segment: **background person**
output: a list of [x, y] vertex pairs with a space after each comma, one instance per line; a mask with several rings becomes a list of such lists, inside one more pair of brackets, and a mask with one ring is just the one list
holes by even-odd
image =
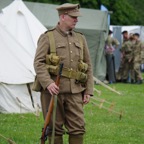
[[141, 41], [139, 40], [139, 36], [141, 36], [137, 33], [135, 33], [134, 36], [135, 44], [134, 44], [133, 59], [133, 68], [134, 74], [133, 78], [135, 75], [136, 83], [138, 84], [142, 84], [142, 76], [140, 68], [142, 61], [142, 53], [143, 45]]
[[129, 39], [129, 35], [127, 30], [125, 30], [121, 33], [123, 37], [123, 41], [122, 45], [123, 49], [122, 47], [120, 50], [121, 54], [120, 66], [118, 72], [117, 71], [116, 76], [117, 82], [122, 82], [122, 79], [124, 71], [124, 60], [125, 62], [124, 57], [124, 48], [123, 50], [124, 47], [123, 46], [125, 42], [127, 42]]
[[120, 44], [118, 40], [112, 37], [111, 34], [114, 33], [110, 30], [109, 29], [109, 34], [107, 39], [106, 42], [105, 49], [106, 55], [107, 69], [107, 76], [110, 84], [113, 83], [117, 82], [116, 81], [115, 70], [115, 61], [113, 53], [114, 53], [116, 46], [117, 48], [119, 44]]
[[134, 84], [133, 75], [133, 58], [134, 44], [135, 42], [133, 34], [129, 34], [129, 40], [125, 41], [123, 44], [121, 50], [122, 48], [123, 54], [123, 62], [124, 60], [123, 65], [124, 70], [123, 72], [122, 79], [124, 83], [127, 83], [129, 78], [130, 78], [132, 84], [133, 82]]

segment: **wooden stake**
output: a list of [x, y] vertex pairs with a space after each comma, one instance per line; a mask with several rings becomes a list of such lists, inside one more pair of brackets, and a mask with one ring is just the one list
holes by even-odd
[[105, 103], [110, 104], [109, 111], [112, 111], [113, 107], [114, 109], [115, 103], [111, 103], [111, 102], [104, 100], [106, 99], [102, 99], [95, 97], [91, 97], [92, 99], [97, 101], [100, 102], [101, 102], [99, 106], [99, 108], [102, 108], [104, 102]]
[[104, 99], [102, 99], [94, 96], [90, 98], [92, 99], [100, 102], [104, 102], [108, 104], [113, 104], [111, 102], [107, 101]]
[[94, 81], [98, 83], [111, 91], [117, 93], [119, 95], [121, 95], [121, 93], [112, 88], [105, 84], [95, 77], [93, 77]]
[[1, 134], [0, 133], [0, 137], [1, 137], [6, 140], [9, 144], [17, 144], [9, 138], [7, 138]]
[[93, 90], [97, 92], [100, 97], [101, 95], [101, 91], [100, 91], [95, 88], [93, 88], [95, 89]]
[[[123, 116], [123, 112], [121, 111], [122, 112], [118, 112], [116, 111], [111, 109], [104, 106], [101, 107], [102, 108], [109, 111], [110, 112], [112, 112], [119, 115], [120, 121], [122, 117]], [[99, 107], [101, 106], [100, 105], [94, 102], [91, 102], [92, 104], [98, 107]]]

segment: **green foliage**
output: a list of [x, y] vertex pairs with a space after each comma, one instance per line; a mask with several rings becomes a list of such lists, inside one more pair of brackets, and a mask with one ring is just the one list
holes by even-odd
[[[46, 3], [60, 4], [67, 3], [80, 3], [81, 7], [86, 8], [99, 9], [99, 4], [101, 1], [101, 4], [105, 5], [108, 9], [108, 10], [113, 12], [113, 14], [111, 14], [111, 25], [136, 25], [142, 24], [144, 23], [140, 15], [139, 16], [140, 12], [143, 17], [144, 15], [142, 7], [141, 9], [142, 5], [144, 8], [144, 0], [141, 1], [134, 0], [130, 1], [132, 0], [60, 0], [62, 1], [56, 0], [24, 0], [27, 1], [39, 2]], [[141, 2], [143, 1], [143, 3]]]
[[111, 24], [114, 25], [133, 25], [136, 21], [138, 16], [136, 11], [134, 10], [133, 6], [129, 4], [126, 0], [109, 0], [109, 2], [107, 6], [109, 10], [109, 11], [113, 11], [113, 14], [111, 16]]
[[99, 2], [104, 5], [108, 8], [108, 10], [113, 12], [113, 14], [111, 14], [111, 25], [144, 25], [143, 17], [144, 17], [143, 9], [144, 5], [144, 0], [139, 1], [135, 0], [60, 0], [62, 1], [56, 0], [23, 0], [26, 1], [31, 1], [35, 2], [50, 3], [56, 4], [71, 3], [78, 3], [82, 6], [80, 7], [86, 8], [99, 9]]
[[[144, 84], [140, 85], [124, 84], [112, 84], [111, 87], [115, 87], [115, 89], [119, 91], [124, 95], [120, 96], [99, 85], [94, 86], [103, 93], [98, 97], [104, 99], [110, 102], [114, 102], [115, 106], [113, 110], [119, 112], [122, 110], [124, 114], [121, 120], [119, 118], [119, 114], [111, 113], [104, 109], [100, 109], [91, 103], [85, 106], [84, 106], [86, 125], [86, 133], [85, 137], [84, 144], [142, 144], [144, 141], [144, 103], [143, 105], [144, 99], [144, 95], [143, 90]], [[38, 119], [32, 114], [0, 114], [0, 133], [6, 137], [11, 139], [17, 143], [15, 144], [38, 144], [39, 141], [40, 143], [41, 129], [43, 125], [43, 120], [42, 113]], [[4, 139], [0, 137], [0, 144], [8, 144]], [[67, 144], [68, 135], [64, 135], [64, 144]], [[103, 103], [103, 107], [104, 106], [108, 108], [111, 106], [109, 104]], [[92, 102], [98, 103], [98, 102], [91, 99]], [[94, 94], [97, 95], [97, 93]]]
[[144, 5], [144, 0], [128, 0], [128, 2], [132, 5], [133, 5], [134, 10], [137, 11], [138, 15], [138, 17], [135, 24], [138, 25], [144, 25], [144, 15], [143, 11]]

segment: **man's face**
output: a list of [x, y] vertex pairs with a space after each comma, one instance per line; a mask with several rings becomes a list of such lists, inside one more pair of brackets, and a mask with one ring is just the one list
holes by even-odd
[[134, 35], [134, 40], [138, 40], [140, 38], [136, 35]]
[[69, 29], [74, 29], [78, 21], [78, 18], [77, 17], [73, 17], [68, 15], [64, 15], [63, 20], [64, 23], [68, 30]]
[[124, 39], [128, 39], [128, 33], [124, 33], [123, 36]]

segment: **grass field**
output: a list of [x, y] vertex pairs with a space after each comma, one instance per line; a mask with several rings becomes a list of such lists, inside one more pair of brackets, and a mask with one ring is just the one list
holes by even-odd
[[[102, 92], [101, 96], [96, 96], [99, 98], [104, 99], [110, 102], [114, 102], [115, 104], [114, 110], [118, 112], [123, 111], [123, 116], [121, 120], [119, 118], [119, 114], [111, 113], [104, 109], [96, 106], [90, 103], [84, 107], [85, 115], [86, 127], [86, 131], [85, 137], [84, 144], [143, 144], [144, 142], [144, 84], [140, 85], [124, 84], [112, 84], [110, 86], [121, 92], [123, 96], [120, 96], [99, 85], [94, 86]], [[8, 138], [11, 138], [17, 144], [38, 144], [40, 139], [41, 131], [43, 124], [43, 118], [41, 113], [39, 119], [33, 114], [0, 114], [0, 134]], [[8, 142], [4, 138], [0, 137], [0, 144], [7, 144]], [[68, 144], [67, 141], [67, 135], [64, 135], [64, 144]], [[103, 106], [109, 108], [111, 104], [103, 103]], [[91, 101], [97, 103], [101, 103], [92, 99]], [[94, 94], [97, 95], [97, 93]]]

